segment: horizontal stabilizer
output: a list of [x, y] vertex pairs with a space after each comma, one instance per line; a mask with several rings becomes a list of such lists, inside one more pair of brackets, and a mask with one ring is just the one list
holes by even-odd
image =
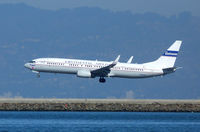
[[174, 67], [170, 68], [167, 68], [163, 69], [163, 73], [166, 74], [172, 73], [175, 72], [176, 68]]
[[167, 74], [175, 72], [177, 69], [181, 69], [183, 67], [170, 67], [172, 68], [168, 68], [162, 69], [164, 74]]

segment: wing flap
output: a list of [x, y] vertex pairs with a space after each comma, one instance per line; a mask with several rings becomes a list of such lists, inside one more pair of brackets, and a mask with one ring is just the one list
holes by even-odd
[[118, 57], [114, 60], [116, 61], [114, 61], [109, 65], [95, 70], [91, 71], [92, 76], [96, 77], [95, 76], [105, 77], [110, 73], [110, 69], [114, 67], [118, 62], [120, 58], [120, 55], [118, 55]]

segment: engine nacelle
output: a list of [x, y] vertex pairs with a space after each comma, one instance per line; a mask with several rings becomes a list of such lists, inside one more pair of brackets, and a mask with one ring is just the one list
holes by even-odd
[[80, 70], [77, 72], [77, 76], [83, 78], [91, 78], [91, 72], [88, 70]]

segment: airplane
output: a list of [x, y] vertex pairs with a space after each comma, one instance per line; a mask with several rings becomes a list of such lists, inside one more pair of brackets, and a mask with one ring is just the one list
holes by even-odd
[[76, 59], [54, 58], [41, 58], [35, 59], [25, 64], [24, 66], [29, 69], [33, 72], [37, 74], [37, 77], [40, 77], [40, 72], [58, 73], [71, 74], [76, 74], [78, 78], [79, 77], [86, 78], [92, 78], [99, 77], [99, 81], [100, 83], [104, 83], [106, 82], [105, 77], [110, 77], [131, 78], [145, 78], [157, 76], [162, 76], [171, 73], [175, 72], [179, 67], [175, 67], [174, 65], [182, 42], [181, 40], [176, 40], [167, 50], [164, 54], [154, 61], [141, 64], [135, 64], [131, 63], [133, 58], [133, 56], [131, 56], [129, 60], [125, 63], [123, 63], [119, 62], [120, 56], [120, 55], [113, 61], [107, 62], [109, 61], [85, 60]]

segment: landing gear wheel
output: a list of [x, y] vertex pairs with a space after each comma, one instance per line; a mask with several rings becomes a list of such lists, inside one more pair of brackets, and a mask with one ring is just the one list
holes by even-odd
[[105, 83], [106, 82], [105, 78], [101, 77], [100, 76], [99, 82], [101, 83]]
[[40, 73], [37, 73], [37, 78], [40, 78]]

